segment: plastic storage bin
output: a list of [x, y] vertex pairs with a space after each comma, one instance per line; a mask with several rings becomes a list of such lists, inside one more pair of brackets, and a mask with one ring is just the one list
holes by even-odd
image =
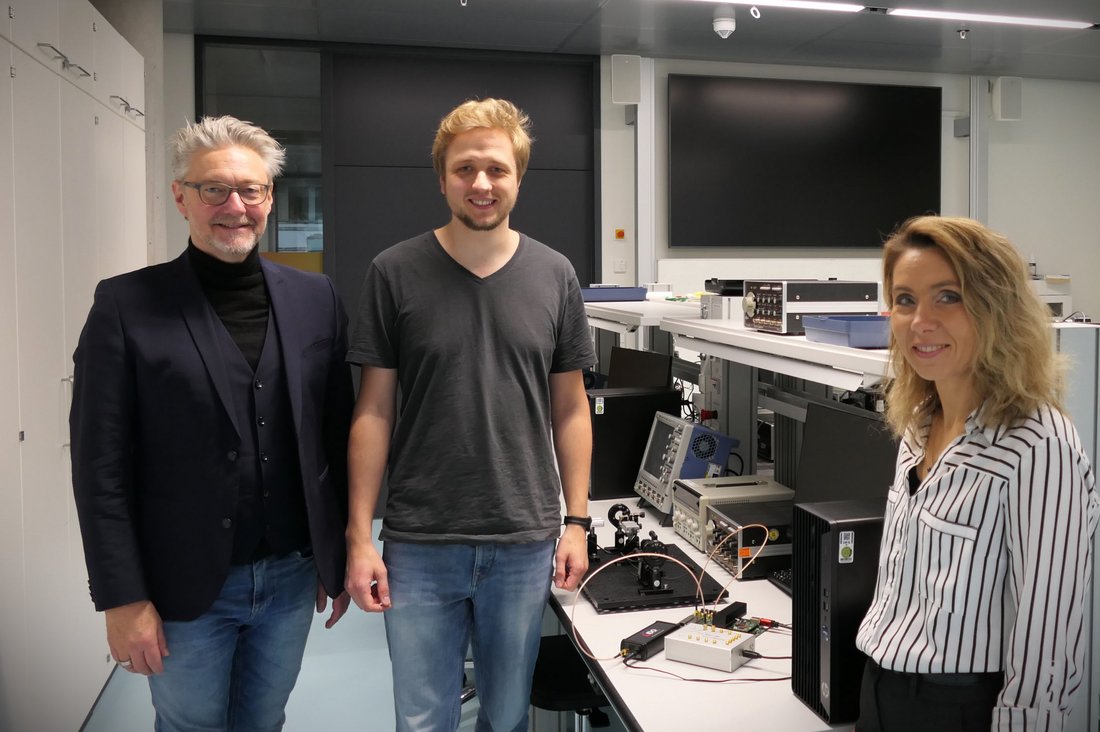
[[807, 340], [811, 341], [858, 348], [887, 348], [889, 340], [889, 316], [880, 315], [816, 316], [804, 315], [803, 323]]
[[642, 287], [616, 286], [606, 286], [602, 287], [581, 287], [582, 298], [586, 302], [625, 301], [640, 301], [646, 299], [646, 289]]

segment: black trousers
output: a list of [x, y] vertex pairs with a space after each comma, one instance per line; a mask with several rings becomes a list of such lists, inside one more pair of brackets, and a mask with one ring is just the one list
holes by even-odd
[[925, 674], [901, 673], [882, 669], [870, 658], [865, 666], [861, 688], [860, 718], [855, 727], [856, 732], [986, 732], [991, 728], [992, 711], [1003, 684], [1003, 673], [957, 674]]

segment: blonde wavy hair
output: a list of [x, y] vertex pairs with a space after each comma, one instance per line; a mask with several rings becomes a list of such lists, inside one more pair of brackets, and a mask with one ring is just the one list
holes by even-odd
[[262, 128], [251, 123], [228, 115], [216, 117], [203, 117], [197, 122], [188, 124], [175, 132], [170, 141], [171, 167], [174, 180], [182, 182], [190, 167], [192, 156], [198, 152], [236, 146], [250, 149], [257, 153], [263, 161], [269, 177], [269, 182], [273, 182], [282, 172], [286, 156], [285, 148]]
[[530, 135], [531, 121], [525, 113], [507, 100], [489, 98], [481, 100], [468, 100], [442, 118], [432, 146], [432, 158], [435, 171], [441, 179], [445, 173], [445, 158], [448, 147], [458, 134], [481, 128], [502, 130], [510, 137], [517, 167], [517, 180], [522, 179], [528, 166], [533, 139]]
[[[982, 421], [993, 427], [1015, 423], [1045, 403], [1061, 408], [1065, 366], [1063, 358], [1054, 352], [1048, 310], [1030, 287], [1026, 263], [1008, 239], [971, 219], [921, 215], [905, 222], [885, 241], [883, 259], [884, 298], [892, 310], [893, 271], [899, 258], [911, 249], [937, 249], [950, 263], [960, 283], [962, 303], [973, 322], [977, 340], [973, 380], [982, 404]], [[934, 383], [921, 378], [906, 360], [891, 334], [890, 359], [894, 377], [886, 386], [886, 420], [900, 437], [922, 424], [940, 405]]]

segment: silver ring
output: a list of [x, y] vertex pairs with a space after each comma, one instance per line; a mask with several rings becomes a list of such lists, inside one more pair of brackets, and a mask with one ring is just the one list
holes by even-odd
[[125, 669], [129, 670], [132, 666], [132, 660], [125, 660], [123, 661], [119, 661], [118, 664]]

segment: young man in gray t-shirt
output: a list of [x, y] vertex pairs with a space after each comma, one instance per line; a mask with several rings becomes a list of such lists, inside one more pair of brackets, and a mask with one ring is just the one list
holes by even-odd
[[[526, 730], [531, 679], [538, 650], [542, 614], [552, 579], [557, 587], [574, 590], [587, 569], [586, 531], [591, 429], [581, 369], [595, 361], [576, 275], [565, 257], [508, 227], [530, 152], [527, 117], [507, 101], [488, 99], [464, 103], [443, 118], [433, 146], [433, 162], [453, 217], [445, 226], [387, 249], [374, 260], [367, 274], [347, 360], [362, 365], [361, 385], [349, 439], [348, 591], [363, 610], [384, 612], [392, 665], [398, 730], [452, 730], [457, 726], [464, 657], [472, 642], [480, 698], [479, 729]], [[383, 527], [384, 557], [372, 543], [371, 524], [386, 468], [389, 490]], [[563, 532], [559, 513], [562, 495], [567, 515]], [[398, 385], [402, 394], [400, 414], [395, 405]]]

